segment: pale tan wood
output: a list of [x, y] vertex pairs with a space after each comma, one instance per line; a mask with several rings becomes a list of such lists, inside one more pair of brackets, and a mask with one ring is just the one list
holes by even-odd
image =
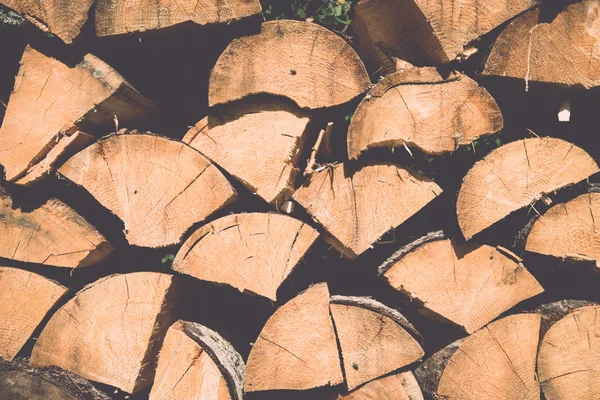
[[520, 260], [500, 249], [486, 245], [464, 244], [444, 238], [440, 238], [421, 245], [393, 260], [383, 275], [387, 282], [393, 287], [421, 304], [424, 312], [440, 319], [450, 321], [460, 326], [468, 333], [473, 333], [520, 302], [543, 292], [543, 288], [525, 268]]
[[28, 46], [23, 53], [20, 67], [0, 131], [0, 163], [4, 168], [5, 180], [10, 181], [17, 181], [29, 173], [35, 176], [24, 180], [36, 179], [40, 174], [50, 170], [47, 164], [41, 172], [34, 167], [44, 159], [53, 148], [63, 148], [62, 155], [67, 156], [78, 147], [70, 147], [68, 142], [74, 140], [71, 136], [79, 130], [89, 133], [99, 130], [105, 132], [114, 127], [114, 118], [125, 124], [146, 119], [154, 110], [152, 103], [141, 95], [107, 64], [90, 54], [86, 55], [82, 61], [74, 67], [70, 67], [55, 59], [48, 57]]
[[311, 175], [310, 180], [293, 195], [293, 199], [309, 212], [313, 218], [325, 228], [333, 245], [346, 257], [354, 258], [370, 248], [385, 233], [401, 224], [440, 194], [442, 190], [438, 185], [416, 172], [391, 164], [370, 164], [359, 167], [355, 171], [343, 164], [327, 167]]
[[249, 213], [228, 215], [206, 225], [194, 232], [178, 252], [173, 263], [173, 269], [201, 280], [231, 285], [242, 292], [248, 292], [260, 295], [275, 301], [277, 290], [319, 236], [318, 232], [303, 222], [288, 216], [271, 213]]
[[339, 395], [336, 400], [380, 400], [384, 399], [403, 400], [424, 400], [423, 395], [419, 386], [412, 372], [407, 371], [377, 379], [368, 383], [346, 395]]
[[348, 131], [348, 157], [354, 159], [367, 149], [381, 147], [401, 147], [405, 145], [417, 148], [428, 154], [440, 154], [454, 151], [460, 146], [466, 145], [482, 136], [494, 134], [503, 128], [503, 119], [501, 111], [492, 96], [468, 76], [461, 74], [453, 74], [445, 79], [432, 67], [393, 73], [381, 80], [361, 102], [355, 112]]
[[311, 109], [334, 106], [348, 102], [366, 91], [371, 83], [362, 62], [350, 45], [340, 37], [325, 28], [313, 23], [288, 20], [278, 20], [264, 23], [260, 34], [233, 40], [220, 57], [212, 71], [209, 84], [209, 106], [226, 103], [251, 95], [265, 93], [287, 97], [293, 100], [299, 107]]
[[88, 18], [88, 12], [95, 0], [68, 0], [64, 1], [50, 0], [0, 0], [0, 3], [12, 9], [23, 16], [34, 25], [43, 31], [49, 33], [54, 34], [66, 43], [71, 44], [75, 38], [79, 36], [82, 28]]
[[600, 267], [600, 239], [595, 225], [596, 217], [600, 218], [600, 193], [592, 193], [581, 195], [572, 200], [554, 205], [543, 215], [535, 221], [527, 238], [526, 250], [537, 253], [572, 260], [594, 261]]
[[213, 164], [198, 152], [184, 143], [156, 135], [125, 131], [102, 139], [73, 156], [59, 170], [60, 174], [90, 192], [97, 201], [116, 215], [124, 222], [126, 238], [133, 245], [147, 247], [161, 247], [180, 243], [185, 232], [195, 223], [203, 220], [235, 199], [236, 195], [229, 182]]
[[505, 145], [492, 151], [470, 169], [464, 179], [457, 198], [457, 216], [462, 233], [467, 240], [517, 210], [527, 206], [540, 199], [546, 194], [580, 181], [599, 171], [596, 162], [581, 148], [560, 139], [546, 137], [520, 140]]
[[78, 374], [91, 380], [114, 386], [128, 393], [135, 393], [150, 385], [154, 376], [159, 344], [173, 320], [172, 312], [176, 290], [170, 275], [151, 272], [138, 272], [111, 276], [92, 283], [79, 292], [54, 314], [40, 335], [33, 350], [30, 362], [32, 366], [39, 367], [53, 365]]
[[7, 267], [0, 267], [0, 318], [0, 358], [10, 361], [15, 357], [47, 314], [61, 297], [66, 293], [68, 289], [59, 284], [40, 275], [28, 271]]
[[600, 343], [600, 338], [596, 333], [600, 328], [600, 321], [597, 317], [600, 306], [592, 305], [573, 310], [553, 325], [542, 339], [538, 356], [538, 375], [544, 395], [547, 400], [565, 400], [570, 399], [591, 400], [600, 398], [600, 354], [598, 350]]
[[65, 204], [54, 198], [50, 199], [38, 208], [28, 211], [24, 211], [18, 208], [13, 208], [13, 202], [9, 194], [0, 186], [0, 244], [0, 257], [20, 261], [36, 263], [60, 267], [76, 268], [90, 266], [103, 260], [115, 250], [102, 235], [82, 217]]
[[168, 330], [161, 349], [154, 384], [150, 393], [150, 400], [206, 399], [211, 400], [243, 400], [243, 380], [245, 369], [244, 361], [234, 348], [217, 333], [199, 324], [180, 320], [173, 324]]
[[278, 205], [289, 198], [295, 189], [298, 173], [298, 165], [304, 150], [304, 144], [309, 115], [279, 103], [273, 103], [268, 106], [262, 102], [258, 104], [247, 104], [228, 107], [226, 111], [209, 115], [188, 131], [183, 141], [199, 151], [245, 185], [249, 190], [270, 203]]
[[334, 386], [343, 382], [342, 372], [337, 344], [329, 309], [329, 293], [326, 283], [321, 283], [313, 286], [279, 308], [267, 322], [263, 328], [251, 351], [247, 362], [245, 384], [245, 392], [251, 392], [271, 390], [305, 390], [329, 385]]
[[482, 74], [523, 79], [527, 82], [532, 81], [546, 82], [569, 85], [581, 85], [587, 88], [600, 86], [600, 60], [597, 55], [600, 51], [600, 2], [596, 0], [584, 0], [570, 5], [564, 10], [550, 23], [539, 23], [539, 9], [532, 10], [513, 21], [497, 39], [487, 61]]

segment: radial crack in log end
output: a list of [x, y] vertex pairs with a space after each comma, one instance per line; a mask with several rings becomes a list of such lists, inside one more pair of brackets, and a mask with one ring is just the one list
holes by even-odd
[[352, 400], [383, 399], [406, 400], [424, 400], [423, 395], [419, 386], [412, 372], [408, 371], [390, 375], [374, 380], [356, 389], [345, 395], [339, 395], [335, 400]]

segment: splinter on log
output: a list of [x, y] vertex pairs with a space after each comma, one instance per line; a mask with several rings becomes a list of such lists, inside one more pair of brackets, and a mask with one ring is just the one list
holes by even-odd
[[362, 0], [355, 5], [352, 26], [357, 50], [373, 74], [382, 71], [384, 75], [392, 72], [396, 69], [390, 55], [417, 65], [427, 65], [445, 63], [468, 55], [470, 43], [524, 11], [539, 3], [535, 0], [520, 0], [499, 2], [495, 0], [442, 0], [438, 1], [420, 0]]
[[416, 172], [391, 164], [369, 164], [352, 171], [342, 163], [312, 174], [309, 181], [293, 195], [293, 199], [308, 211], [316, 221], [320, 223], [331, 236], [327, 238], [345, 257], [354, 258], [370, 248], [385, 233], [401, 224], [440, 194], [442, 190], [437, 184]]
[[568, 142], [554, 138], [531, 138], [513, 142], [500, 147], [491, 152], [471, 168], [464, 179], [457, 198], [457, 215], [460, 229], [467, 240], [515, 211], [527, 206], [538, 200], [547, 194], [580, 181], [599, 171], [597, 164], [584, 150]]
[[194, 224], [203, 220], [235, 199], [235, 192], [228, 181], [214, 165], [198, 152], [184, 143], [156, 135], [127, 131], [100, 140], [69, 159], [59, 170], [60, 174], [90, 192], [98, 202], [115, 214], [124, 222], [126, 238], [131, 245], [156, 248], [180, 243], [185, 232]]
[[176, 288], [172, 281], [172, 276], [153, 272], [138, 272], [111, 276], [95, 282], [84, 288], [55, 313], [41, 333], [33, 350], [30, 363], [35, 367], [54, 365], [92, 380], [113, 386], [129, 393], [135, 393], [150, 385], [154, 376], [159, 345], [173, 320], [172, 313], [176, 296]]
[[24, 184], [30, 184], [52, 172], [52, 160], [61, 156], [66, 158], [85, 145], [78, 130], [91, 134], [96, 132], [105, 133], [107, 129], [114, 128], [115, 115], [122, 124], [147, 119], [153, 109], [153, 105], [132, 87], [108, 65], [91, 54], [86, 55], [82, 61], [74, 67], [70, 67], [27, 46], [23, 54], [20, 67], [0, 131], [0, 164], [3, 168], [6, 181], [19, 181]]
[[304, 390], [326, 386], [333, 386], [343, 383], [343, 378], [338, 349], [329, 307], [329, 293], [326, 283], [321, 283], [313, 286], [279, 308], [267, 322], [263, 328], [250, 353], [246, 367], [245, 392], [276, 390]]
[[219, 110], [199, 122], [183, 137], [183, 142], [190, 145], [241, 182], [251, 191], [268, 202], [279, 205], [290, 197], [296, 188], [298, 165], [304, 150], [305, 132], [309, 119], [308, 114], [274, 102], [268, 105], [262, 102], [258, 105], [231, 106], [224, 110]]
[[543, 215], [535, 221], [527, 237], [526, 250], [531, 252], [578, 261], [593, 261], [600, 268], [600, 240], [596, 226], [596, 217], [600, 222], [600, 193], [591, 192], [579, 196], [574, 199], [561, 204], [557, 204], [551, 208]]
[[498, 320], [479, 330], [470, 336], [450, 345], [427, 360], [414, 372], [426, 397], [437, 399], [454, 400], [540, 400], [540, 389], [536, 377], [536, 357], [539, 338], [541, 317], [536, 314], [517, 314]]
[[47, 314], [61, 297], [66, 293], [68, 289], [55, 282], [35, 273], [14, 268], [0, 267], [0, 310], [3, 310], [0, 314], [0, 358], [10, 361], [15, 357]]
[[179, 251], [173, 263], [173, 269], [202, 280], [231, 285], [241, 291], [245, 291], [263, 296], [275, 301], [277, 289], [291, 272], [319, 236], [318, 232], [303, 222], [288, 216], [271, 213], [248, 213], [228, 215], [204, 226], [191, 235]]
[[377, 379], [366, 384], [346, 395], [338, 395], [334, 400], [379, 400], [383, 399], [406, 400], [424, 400], [421, 390], [412, 372], [407, 371]]
[[419, 343], [404, 329], [405, 319], [396, 311], [372, 299], [341, 296], [332, 296], [330, 308], [341, 352], [341, 358], [348, 390], [351, 391], [359, 386], [406, 366], [418, 360], [425, 354]]
[[406, 145], [418, 148], [428, 154], [438, 154], [452, 152], [462, 145], [466, 145], [480, 137], [496, 133], [503, 128], [503, 118], [500, 110], [492, 96], [482, 87], [466, 75], [455, 73], [444, 79], [434, 68], [430, 67], [393, 73], [382, 79], [361, 102], [355, 112], [348, 131], [348, 157], [353, 160], [369, 148], [384, 147], [399, 147]]
[[250, 95], [264, 93], [288, 97], [301, 107], [311, 109], [336, 106], [347, 102], [357, 97], [369, 88], [370, 80], [362, 62], [350, 45], [343, 39], [325, 28], [313, 23], [288, 20], [280, 20], [263, 23], [261, 34], [235, 39], [223, 52], [212, 71], [209, 84], [209, 106], [235, 101]]
[[474, 332], [520, 302], [543, 292], [543, 288], [521, 263], [520, 259], [506, 249], [468, 243], [462, 244], [446, 238], [442, 232], [434, 232], [401, 249], [380, 267], [380, 272], [391, 286], [422, 304], [424, 314], [431, 314], [434, 318], [450, 321], [460, 326], [468, 333]]
[[527, 90], [529, 81], [545, 82], [568, 85], [581, 85], [586, 88], [600, 86], [600, 60], [596, 55], [600, 45], [600, 0], [584, 0], [570, 5], [564, 10], [550, 23], [539, 23], [539, 9], [531, 10], [514, 20], [497, 39], [488, 58], [482, 74], [495, 76], [516, 78], [524, 80]]
[[0, 256], [11, 260], [36, 263], [60, 267], [76, 268], [90, 266], [103, 260], [115, 250], [102, 235], [82, 217], [65, 204], [58, 200], [53, 198], [31, 212], [13, 208], [13, 202], [9, 194], [0, 186], [0, 252]]
[[48, 0], [0, 0], [0, 3], [12, 9], [24, 17], [35, 26], [43, 31], [57, 36], [65, 43], [70, 44], [79, 36], [82, 28], [88, 18], [88, 12], [95, 0], [68, 0], [64, 1]]
[[245, 366], [242, 358], [231, 345], [217, 333], [200, 324], [179, 320], [172, 325], [167, 332], [161, 349], [154, 382], [149, 398], [151, 400], [176, 399], [238, 400], [243, 400], [243, 386]]
[[188, 22], [200, 25], [228, 24], [247, 17], [260, 15], [262, 10], [259, 0], [230, 0], [226, 1], [212, 0], [179, 0], [174, 2], [170, 0], [151, 1], [147, 0], [98, 0], [95, 13], [96, 27], [96, 33], [98, 37], [156, 30]]

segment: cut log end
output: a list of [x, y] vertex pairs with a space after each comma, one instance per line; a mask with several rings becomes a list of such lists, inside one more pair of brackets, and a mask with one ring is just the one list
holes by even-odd
[[406, 400], [424, 400], [423, 395], [419, 386], [412, 372], [407, 371], [387, 376], [370, 382], [345, 395], [339, 395], [335, 400], [370, 400], [383, 399]]

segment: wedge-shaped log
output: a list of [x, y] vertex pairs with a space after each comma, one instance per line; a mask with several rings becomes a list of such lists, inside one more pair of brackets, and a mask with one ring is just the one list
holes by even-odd
[[[4, 120], [0, 129], [0, 164], [3, 168], [6, 181], [23, 181], [19, 183], [30, 184], [52, 172], [53, 163], [47, 161], [60, 157], [67, 158], [89, 142], [82, 139], [78, 130], [88, 133], [103, 132], [114, 127], [115, 115], [121, 124], [144, 120], [153, 112], [153, 104], [140, 94], [107, 64], [90, 54], [86, 55], [78, 65], [70, 67], [27, 46], [24, 52], [14, 88], [9, 100]], [[37, 163], [44, 164], [36, 168]], [[54, 154], [48, 154], [54, 149]]]
[[468, 243], [462, 244], [445, 238], [442, 232], [434, 232], [401, 249], [380, 267], [380, 272], [391, 286], [422, 304], [424, 313], [432, 315], [436, 318], [453, 322], [469, 333], [474, 332], [520, 302], [543, 292], [543, 288], [525, 268], [518, 257], [503, 248]]
[[267, 322], [251, 350], [247, 363], [245, 383], [245, 392], [276, 390], [303, 390], [326, 386], [334, 386], [343, 382], [340, 359], [329, 307], [329, 292], [326, 284], [322, 283], [313, 286], [279, 308]]
[[135, 131], [106, 137], [71, 157], [59, 170], [60, 174], [90, 192], [97, 201], [120, 218], [125, 223], [125, 233], [130, 245], [156, 248], [180, 243], [185, 232], [195, 223], [203, 220], [235, 199], [235, 192], [228, 181], [214, 165], [197, 151], [182, 142], [151, 134], [141, 134]]
[[305, 147], [305, 132], [309, 119], [307, 114], [275, 102], [267, 107], [262, 103], [258, 105], [231, 106], [217, 114], [213, 114], [200, 121], [184, 136], [183, 141], [199, 151], [245, 185], [251, 191], [268, 202], [279, 205], [290, 197], [296, 188], [298, 166]]
[[135, 393], [150, 385], [154, 377], [159, 346], [168, 328], [173, 322], [172, 310], [175, 305], [177, 292], [171, 276], [165, 274], [150, 272], [138, 272], [128, 274], [114, 275], [95, 282], [84, 288], [55, 313], [41, 333], [33, 350], [30, 363], [35, 367], [54, 365], [92, 380], [113, 386], [129, 393]]
[[424, 355], [424, 351], [419, 344], [404, 327], [405, 319], [396, 311], [372, 299], [341, 296], [333, 296], [331, 300], [331, 312], [341, 352], [341, 357], [348, 390], [352, 391], [359, 386], [406, 366], [418, 360]]
[[320, 223], [331, 236], [327, 239], [345, 256], [353, 259], [370, 248], [385, 233], [401, 224], [440, 194], [442, 190], [439, 186], [427, 178], [413, 171], [391, 164], [370, 164], [362, 166], [355, 170], [343, 164], [338, 164], [321, 170], [313, 174], [308, 182], [293, 195], [293, 199], [308, 211], [316, 221]]
[[154, 400], [175, 399], [242, 400], [245, 366], [242, 358], [229, 343], [217, 333], [200, 324], [179, 320], [170, 327], [163, 342], [158, 362], [154, 384], [149, 399]]
[[95, 13], [96, 25], [96, 33], [99, 37], [104, 36], [125, 34], [155, 30], [189, 22], [199, 25], [227, 24], [248, 17], [261, 14], [262, 9], [258, 0], [231, 0], [224, 2], [217, 0], [180, 0], [175, 2], [168, 0], [151, 1], [147, 0], [98, 0]]
[[428, 154], [439, 154], [452, 152], [462, 145], [466, 145], [480, 137], [498, 132], [503, 126], [503, 118], [500, 110], [492, 96], [468, 76], [455, 73], [444, 79], [434, 68], [419, 68], [391, 74], [380, 81], [361, 102], [355, 112], [348, 131], [348, 157], [354, 159], [369, 148], [384, 147], [401, 147], [405, 145], [417, 148]]
[[66, 293], [68, 289], [55, 282], [35, 273], [14, 268], [0, 267], [0, 308], [2, 312], [0, 316], [0, 358], [10, 361], [15, 357], [47, 314], [61, 297]]
[[570, 5], [564, 10], [550, 23], [539, 23], [539, 9], [532, 10], [515, 19], [496, 40], [486, 63], [483, 74], [522, 79], [527, 82], [535, 81], [569, 85], [581, 85], [586, 88], [600, 86], [600, 61], [594, 54], [600, 46], [600, 0], [584, 0]]
[[69, 0], [65, 1], [47, 0], [0, 0], [0, 3], [12, 9], [23, 16], [34, 25], [43, 31], [49, 33], [54, 34], [67, 44], [71, 44], [75, 38], [79, 36], [82, 28], [88, 18], [88, 12], [95, 0]]
[[288, 97], [294, 101], [302, 108], [311, 109], [334, 106], [348, 102], [366, 91], [371, 83], [362, 62], [350, 45], [343, 39], [325, 28], [313, 23], [287, 20], [264, 22], [260, 34], [233, 40], [220, 57], [212, 71], [209, 84], [209, 105], [213, 106], [241, 99], [249, 95], [265, 93]]
[[517, 210], [527, 206], [540, 199], [544, 195], [578, 182], [599, 171], [597, 164], [584, 150], [563, 140], [552, 138], [532, 138], [517, 141], [507, 144], [491, 152], [473, 166], [464, 179], [457, 198], [457, 214], [459, 225], [464, 236], [467, 240]]
[[540, 400], [540, 388], [536, 376], [536, 357], [539, 338], [541, 317], [536, 314], [519, 314], [499, 319], [468, 337], [450, 345], [434, 355], [414, 372], [426, 397], [453, 400], [507, 400]]
[[192, 234], [179, 251], [173, 263], [173, 269], [202, 280], [231, 285], [241, 291], [255, 293], [275, 301], [277, 290], [319, 236], [318, 232], [304, 223], [289, 216], [271, 213], [249, 213], [228, 215], [206, 225]]
[[0, 256], [17, 261], [29, 262], [68, 268], [86, 267], [104, 260], [114, 249], [102, 235], [82, 217], [65, 204], [56, 199], [52, 198], [38, 208], [28, 211], [13, 208], [13, 202], [9, 194], [0, 186], [0, 252]]
[[412, 372], [407, 371], [377, 379], [368, 383], [346, 395], [341, 395], [335, 400], [370, 400], [383, 399], [406, 400], [423, 400], [423, 395], [419, 386]]

